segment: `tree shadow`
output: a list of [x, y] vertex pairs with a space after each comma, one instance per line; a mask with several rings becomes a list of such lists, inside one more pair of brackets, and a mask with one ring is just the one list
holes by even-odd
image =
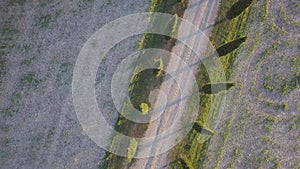
[[216, 94], [222, 91], [228, 90], [236, 85], [234, 84], [236, 83], [218, 83], [214, 84], [208, 84], [204, 85], [201, 89], [200, 87], [200, 92], [202, 92], [206, 94]]
[[208, 0], [200, 0], [202, 1], [198, 1], [190, 5], [189, 8], [193, 8], [200, 5], [206, 1]]
[[245, 36], [227, 43], [217, 48], [216, 50], [219, 55], [219, 57], [225, 56], [226, 55], [232, 52], [245, 42], [247, 39], [247, 37]]
[[227, 12], [225, 18], [222, 19], [200, 30], [204, 31], [213, 27], [226, 21], [227, 22], [237, 17], [243, 12], [250, 6], [251, 6], [254, 1], [255, 0], [239, 0], [239, 1], [232, 5], [232, 6]]
[[230, 20], [236, 18], [238, 16], [253, 3], [254, 0], [240, 0], [234, 4], [229, 10], [226, 15], [226, 18]]

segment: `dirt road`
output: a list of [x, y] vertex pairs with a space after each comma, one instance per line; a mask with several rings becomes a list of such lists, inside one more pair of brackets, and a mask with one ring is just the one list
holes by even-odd
[[[204, 29], [208, 26], [213, 24], [217, 14], [219, 2], [221, 1], [217, 0], [211, 1], [207, 0], [190, 0], [188, 6], [186, 10], [183, 18], [187, 20], [192, 23], [200, 29]], [[176, 79], [180, 79], [180, 84], [176, 84], [176, 82], [170, 80], [164, 81], [161, 87], [162, 92], [158, 95], [157, 99], [158, 105], [160, 101], [160, 94], [167, 95], [168, 99], [167, 103], [172, 103], [180, 98], [180, 90], [183, 90], [178, 88], [178, 86], [184, 86], [184, 90], [190, 90], [193, 88], [194, 83], [188, 81], [192, 79], [187, 79], [187, 72], [185, 71], [177, 75]], [[153, 121], [149, 126], [146, 132], [145, 136], [155, 136], [160, 133], [168, 129], [172, 125], [174, 112], [178, 111], [179, 107], [179, 103], [166, 110], [163, 114], [163, 118], [160, 120]], [[169, 157], [171, 150], [163, 154], [154, 157], [141, 159], [137, 159], [134, 163], [131, 168], [139, 169], [143, 168], [148, 169], [168, 168]], [[172, 53], [177, 55], [189, 65], [197, 65], [199, 62], [199, 58], [192, 53], [191, 50], [187, 49], [183, 44], [177, 43], [175, 47], [172, 49]], [[156, 153], [168, 144], [174, 144], [175, 140], [170, 140], [166, 141], [156, 140], [151, 149], [151, 153]], [[182, 64], [171, 60], [167, 68], [167, 72], [173, 72], [179, 70], [183, 68]], [[184, 37], [193, 33], [180, 26], [178, 33], [178, 37]], [[202, 42], [198, 42], [199, 39], [194, 39], [194, 45], [203, 45], [198, 49], [206, 49], [206, 44]], [[199, 65], [189, 68], [195, 73]], [[209, 36], [211, 29], [206, 29], [204, 33]], [[181, 101], [182, 107], [185, 107], [186, 101]], [[190, 38], [196, 38], [191, 36]]]

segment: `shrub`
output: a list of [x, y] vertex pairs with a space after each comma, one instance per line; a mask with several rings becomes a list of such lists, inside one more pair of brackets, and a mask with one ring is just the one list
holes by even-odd
[[288, 109], [288, 104], [284, 103], [282, 106], [284, 111], [287, 111]]
[[243, 154], [242, 153], [237, 147], [234, 151], [234, 155], [235, 157], [239, 157]]
[[163, 66], [163, 61], [160, 57], [159, 62], [158, 70], [156, 76], [158, 78], [162, 76], [163, 72], [164, 64]]
[[210, 129], [203, 124], [199, 122], [195, 122], [193, 125], [193, 129], [200, 133], [211, 135], [215, 134], [214, 133], [214, 131]]
[[179, 158], [179, 162], [183, 165], [184, 168], [193, 169], [194, 169], [192, 162], [184, 155], [181, 155], [180, 160]]
[[110, 145], [109, 150], [113, 152], [114, 151], [119, 147], [119, 145], [120, 137], [117, 135], [115, 135], [112, 140], [112, 143]]
[[128, 155], [128, 162], [130, 163], [132, 160], [137, 150], [138, 143], [137, 142], [134, 138], [131, 138], [128, 148], [127, 157]]
[[149, 108], [148, 104], [146, 103], [141, 103], [140, 107], [142, 112], [144, 115], [148, 114]]
[[171, 35], [174, 36], [175, 36], [176, 31], [177, 33], [178, 19], [178, 15], [177, 14], [173, 15], [175, 16], [174, 24], [173, 25]]
[[267, 117], [266, 120], [267, 122], [274, 123], [277, 121], [277, 117]]

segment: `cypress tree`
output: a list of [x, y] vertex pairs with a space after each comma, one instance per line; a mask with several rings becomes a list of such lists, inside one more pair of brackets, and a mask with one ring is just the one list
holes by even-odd
[[192, 162], [184, 155], [181, 155], [181, 156], [178, 161], [180, 162], [183, 168], [188, 169], [194, 169]]

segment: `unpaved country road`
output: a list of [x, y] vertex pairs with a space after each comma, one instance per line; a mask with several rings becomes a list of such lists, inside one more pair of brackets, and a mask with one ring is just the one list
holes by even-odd
[[[192, 23], [200, 29], [205, 29], [204, 33], [209, 36], [211, 29], [206, 29], [206, 27], [213, 25], [217, 15], [218, 7], [220, 0], [190, 0], [186, 11], [183, 18], [187, 20]], [[176, 83], [172, 80], [167, 80], [162, 83], [160, 90], [162, 91], [157, 98], [157, 102], [161, 102], [160, 99], [162, 95], [167, 95], [168, 99], [167, 103], [172, 103], [180, 98], [180, 94], [178, 86], [184, 86], [184, 89], [180, 90], [190, 91], [193, 87], [194, 83], [187, 78], [187, 72], [185, 71], [181, 73], [176, 78], [180, 80], [181, 85]], [[168, 130], [174, 119], [173, 115], [179, 108], [179, 104], [175, 104], [177, 105], [173, 105], [163, 113], [163, 118], [160, 120], [156, 120], [151, 123], [150, 124], [146, 132], [145, 137], [155, 136], [162, 132]], [[172, 150], [163, 154], [148, 158], [137, 159], [130, 168], [139, 169], [145, 168], [146, 169], [150, 169], [167, 168], [169, 161], [169, 156]], [[199, 58], [196, 56], [182, 44], [178, 44], [172, 49], [172, 53], [173, 53], [180, 57], [186, 64], [190, 65], [194, 65], [199, 63]], [[153, 144], [151, 149], [151, 153], [156, 153], [168, 145], [174, 144], [175, 140], [165, 140], [163, 141], [159, 140], [155, 140], [154, 144]], [[171, 59], [167, 68], [167, 72], [173, 72], [179, 70], [183, 68], [182, 64]], [[178, 37], [185, 37], [195, 32], [188, 32], [191, 30], [186, 30], [180, 26], [178, 33]], [[195, 37], [191, 36], [193, 45], [198, 45], [201, 43], [201, 47], [196, 48], [203, 51], [206, 47], [205, 42], [199, 42], [199, 39], [195, 39]], [[195, 73], [198, 67], [196, 66], [189, 68]], [[186, 101], [181, 101], [181, 107], [185, 107]]]

